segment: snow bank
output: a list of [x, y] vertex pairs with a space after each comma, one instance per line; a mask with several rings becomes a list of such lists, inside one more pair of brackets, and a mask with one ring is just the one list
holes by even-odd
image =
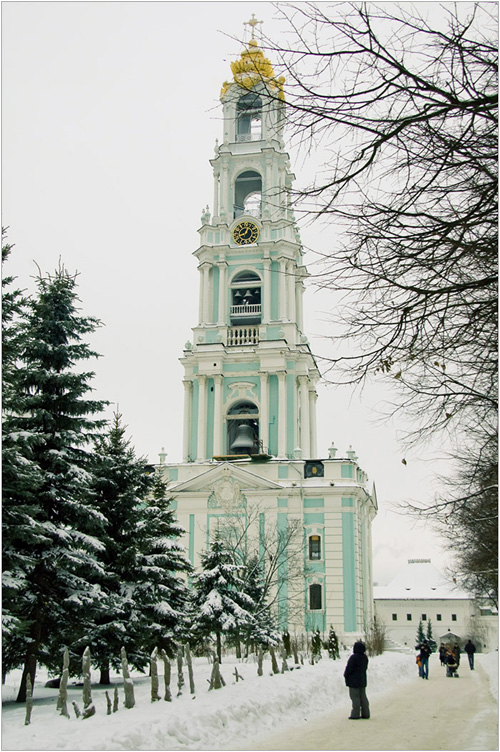
[[[8, 701], [15, 698], [21, 672], [14, 672], [8, 676], [3, 691], [4, 704], [3, 709], [2, 750], [213, 750], [232, 749], [256, 742], [257, 737], [298, 725], [333, 709], [348, 713], [350, 704], [343, 673], [349, 653], [345, 651], [337, 662], [324, 657], [316, 666], [305, 665], [280, 675], [271, 675], [270, 662], [264, 663], [264, 676], [258, 678], [256, 662], [224, 662], [220, 669], [227, 684], [223, 689], [208, 692], [208, 681], [212, 667], [204, 659], [197, 659], [194, 664], [196, 695], [194, 700], [185, 686], [181, 697], [176, 697], [177, 673], [173, 664], [171, 688], [174, 697], [171, 703], [150, 701], [150, 679], [143, 675], [134, 675], [136, 707], [127, 711], [123, 706], [123, 684], [119, 678], [114, 679], [120, 689], [120, 710], [107, 717], [104, 689], [93, 685], [92, 698], [97, 714], [86, 720], [76, 720], [73, 713], [69, 720], [60, 716], [56, 710], [57, 691], [43, 686], [46, 677], [40, 675], [35, 686], [31, 726], [24, 726], [25, 707]], [[368, 676], [368, 693], [380, 694], [391, 689], [398, 683], [414, 678], [416, 669], [413, 655], [392, 652], [370, 659]], [[68, 687], [68, 708], [75, 701], [82, 707], [82, 687]], [[236, 682], [234, 676], [235, 665], [245, 681]], [[160, 678], [160, 695], [163, 682]]]
[[[498, 652], [484, 654], [482, 653], [475, 653], [475, 667], [479, 663], [482, 668], [488, 676], [490, 693], [498, 703], [499, 691], [498, 693], [499, 679], [499, 656]], [[462, 655], [462, 664], [468, 668], [468, 660], [466, 655]]]

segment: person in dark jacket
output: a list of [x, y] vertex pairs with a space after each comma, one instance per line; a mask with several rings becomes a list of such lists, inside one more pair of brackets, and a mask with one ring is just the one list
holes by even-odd
[[370, 712], [368, 699], [366, 695], [368, 659], [365, 653], [366, 649], [363, 642], [357, 640], [353, 647], [353, 653], [349, 658], [344, 672], [344, 676], [346, 685], [349, 689], [349, 693], [352, 704], [350, 719], [370, 718]]
[[474, 670], [474, 653], [476, 652], [476, 648], [474, 644], [472, 643], [471, 639], [469, 639], [464, 649], [468, 656], [469, 665], [471, 670]]
[[430, 646], [427, 640], [424, 640], [423, 643], [417, 646], [416, 649], [420, 651], [419, 655], [420, 659], [420, 676], [425, 679], [428, 679], [429, 669], [429, 657], [432, 651]]

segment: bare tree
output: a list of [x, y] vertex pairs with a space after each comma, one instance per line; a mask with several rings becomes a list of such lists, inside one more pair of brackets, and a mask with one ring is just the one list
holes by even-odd
[[[329, 378], [337, 382], [360, 383], [373, 376], [389, 380], [400, 389], [399, 405], [416, 421], [415, 436], [419, 438], [444, 427], [450, 430], [490, 419], [497, 406], [497, 55], [495, 5], [432, 6], [432, 21], [428, 21], [408, 5], [364, 3], [301, 3], [276, 6], [288, 30], [289, 44], [264, 44], [286, 77], [287, 123], [293, 139], [310, 162], [318, 148], [327, 161], [316, 168], [312, 183], [296, 194], [295, 210], [324, 219], [333, 226], [332, 243], [323, 256], [324, 268], [316, 274], [316, 284], [339, 294], [335, 318], [334, 353], [329, 359]], [[268, 87], [268, 96], [276, 97], [275, 89]]]
[[[414, 6], [389, 3], [280, 4], [275, 7], [285, 26], [278, 45], [264, 39], [264, 48], [286, 80], [287, 123], [292, 141], [304, 155], [304, 170], [313, 169], [310, 184], [295, 193], [294, 211], [328, 224], [330, 245], [319, 254], [315, 284], [330, 291], [336, 304], [333, 316], [332, 353], [322, 358], [331, 382], [362, 385], [373, 379], [393, 385], [394, 402], [390, 409], [407, 418], [406, 444], [422, 442], [432, 435], [448, 438], [459, 470], [435, 505], [415, 512], [434, 516], [457, 552], [457, 566], [466, 586], [495, 596], [497, 563], [496, 490], [498, 383], [497, 318], [497, 164], [498, 56], [496, 6], [488, 3]], [[276, 87], [267, 86], [267, 97], [277, 98]]]

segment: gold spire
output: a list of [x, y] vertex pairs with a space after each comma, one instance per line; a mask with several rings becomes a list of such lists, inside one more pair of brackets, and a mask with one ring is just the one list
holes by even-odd
[[256, 25], [263, 22], [256, 20], [254, 13], [249, 21], [243, 23], [250, 25], [252, 29], [252, 36], [248, 43], [248, 47], [241, 54], [240, 59], [235, 61], [230, 64], [233, 75], [233, 81], [229, 82], [225, 81], [222, 86], [221, 97], [223, 96], [234, 82], [241, 87], [248, 90], [252, 89], [260, 82], [264, 82], [269, 89], [277, 91], [277, 95], [279, 99], [284, 100], [283, 84], [285, 80], [284, 77], [276, 78], [270, 60], [264, 56], [254, 37], [254, 30]]

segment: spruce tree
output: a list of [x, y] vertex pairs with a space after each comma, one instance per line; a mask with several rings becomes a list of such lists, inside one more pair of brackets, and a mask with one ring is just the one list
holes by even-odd
[[[25, 413], [25, 402], [19, 384], [23, 366], [20, 359], [24, 347], [28, 301], [20, 289], [12, 289], [14, 277], [3, 274], [2, 279], [2, 492], [2, 628], [3, 638], [2, 649], [3, 675], [22, 664], [29, 625], [18, 606], [25, 586], [26, 573], [31, 569], [31, 552], [39, 536], [44, 534], [37, 520], [36, 493], [41, 484], [41, 475], [33, 457], [32, 446], [37, 437], [32, 431], [20, 430], [18, 419]], [[12, 246], [5, 242], [2, 248], [2, 270], [9, 257]]]
[[125, 648], [129, 662], [138, 669], [143, 669], [149, 663], [149, 652], [144, 648], [145, 617], [138, 601], [138, 593], [146, 578], [144, 563], [141, 559], [141, 529], [146, 501], [152, 482], [145, 459], [136, 457], [135, 451], [126, 437], [126, 426], [122, 426], [122, 415], [116, 412], [106, 433], [95, 438], [92, 487], [96, 506], [105, 521], [101, 537], [101, 549], [98, 556], [100, 569], [95, 580], [106, 599], [88, 612], [79, 647], [80, 652], [89, 645], [93, 664], [100, 669], [100, 684], [110, 684], [110, 667], [121, 670], [120, 650]]
[[425, 638], [425, 634], [424, 632], [422, 620], [420, 618], [417, 630], [417, 645], [418, 645], [422, 644]]
[[98, 355], [82, 340], [100, 325], [97, 319], [81, 315], [77, 306], [76, 278], [61, 267], [52, 275], [38, 277], [36, 294], [29, 302], [27, 325], [21, 355], [23, 367], [16, 380], [23, 410], [16, 420], [19, 430], [32, 438], [30, 459], [41, 475], [31, 512], [36, 536], [30, 551], [30, 562], [24, 573], [23, 589], [19, 592], [14, 615], [23, 619], [24, 670], [17, 701], [26, 699], [26, 680], [29, 673], [33, 685], [38, 659], [47, 664], [54, 656], [54, 644], [60, 634], [69, 633], [99, 597], [99, 589], [89, 585], [89, 575], [98, 568], [95, 556], [100, 544], [97, 538], [103, 520], [93, 507], [89, 493], [91, 454], [88, 444], [104, 424], [99, 417], [105, 402], [88, 398], [94, 372], [84, 370], [85, 362]]
[[207, 552], [201, 555], [202, 571], [193, 575], [192, 618], [191, 633], [194, 638], [205, 637], [215, 634], [217, 658], [220, 664], [222, 660], [222, 634], [233, 634], [237, 630], [249, 629], [255, 622], [251, 612], [255, 606], [254, 601], [244, 591], [244, 582], [240, 574], [244, 566], [235, 563], [235, 554], [224, 542], [222, 535], [217, 530]]
[[330, 628], [328, 640], [328, 653], [330, 658], [334, 660], [340, 658], [340, 654], [339, 647], [338, 638], [334, 629], [332, 625]]
[[186, 531], [177, 523], [175, 513], [167, 496], [166, 484], [160, 473], [154, 473], [150, 497], [146, 505], [143, 505], [138, 535], [139, 550], [137, 562], [142, 574], [137, 583], [135, 595], [136, 602], [145, 620], [146, 630], [144, 642], [149, 655], [156, 647], [163, 651], [171, 658], [175, 655], [178, 643], [185, 640], [187, 629], [186, 614], [189, 597], [189, 589], [184, 575], [192, 573], [192, 567], [186, 556], [185, 549], [178, 540]]

